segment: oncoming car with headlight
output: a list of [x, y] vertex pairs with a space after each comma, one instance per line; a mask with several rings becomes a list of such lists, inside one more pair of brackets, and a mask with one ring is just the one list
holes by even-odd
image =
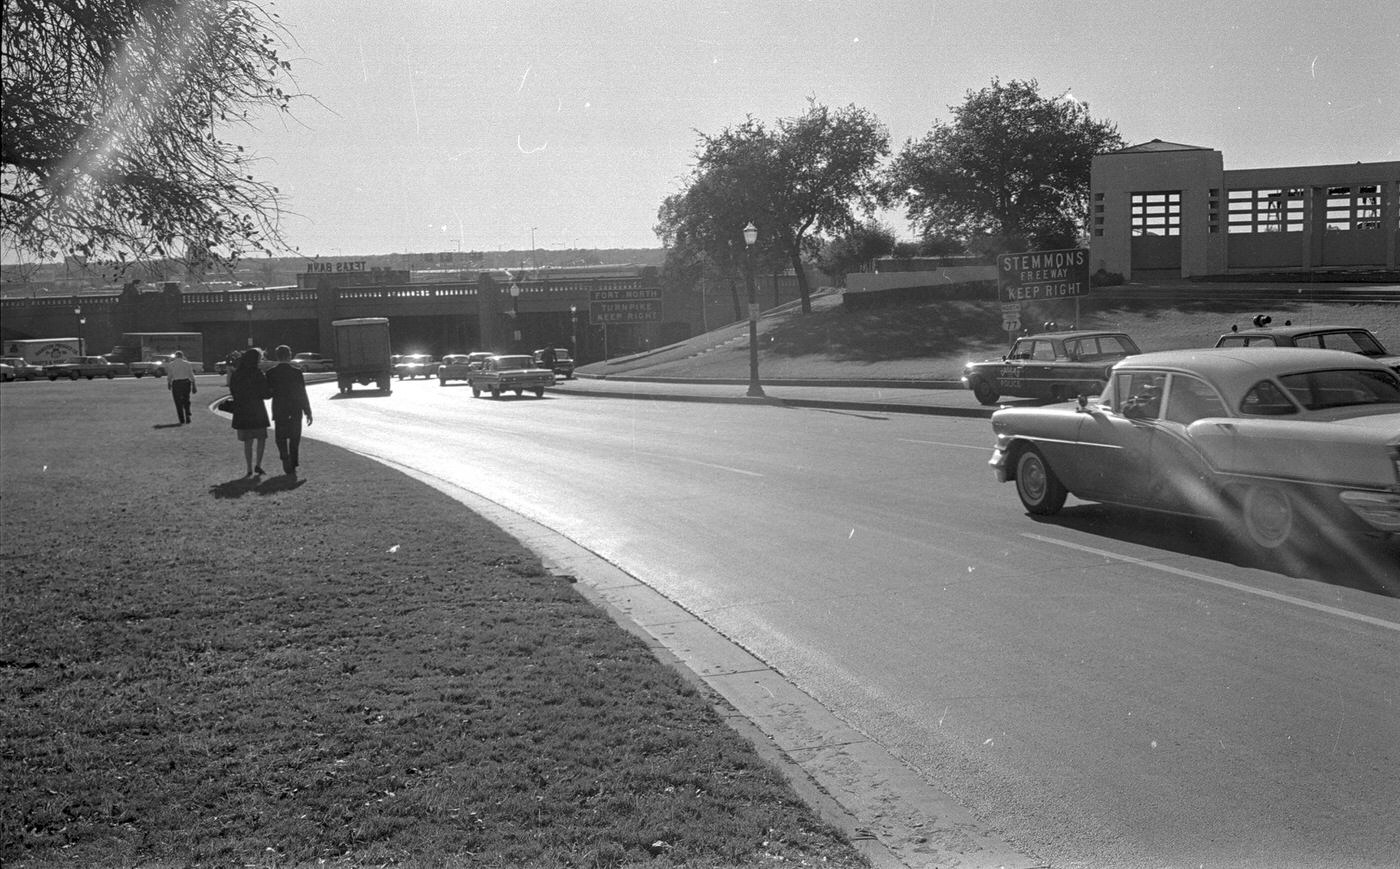
[[1279, 348], [1174, 350], [1138, 355], [1115, 364], [1100, 399], [1061, 407], [1002, 408], [991, 416], [997, 443], [990, 464], [1000, 482], [1013, 482], [1024, 507], [1033, 514], [1056, 514], [1071, 494], [1082, 499], [1222, 519], [1237, 526], [1248, 541], [1262, 550], [1279, 549], [1297, 535], [1335, 526], [1357, 532], [1400, 533], [1400, 378], [1381, 363], [1343, 351]]

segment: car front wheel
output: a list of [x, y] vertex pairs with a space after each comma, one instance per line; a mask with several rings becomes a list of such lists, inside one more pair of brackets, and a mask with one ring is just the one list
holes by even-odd
[[69, 376], [71, 380], [75, 381], [79, 379], [81, 375], [76, 371], [72, 371]]
[[1287, 492], [1274, 486], [1256, 485], [1245, 490], [1240, 501], [1240, 519], [1244, 532], [1253, 543], [1262, 549], [1274, 550], [1284, 545], [1295, 530], [1296, 522], [1295, 512], [1292, 500]]
[[1050, 515], [1056, 513], [1063, 507], [1068, 493], [1039, 450], [1034, 446], [1025, 448], [1017, 460], [1015, 482], [1018, 496], [1026, 509], [1035, 515]]
[[998, 392], [985, 380], [981, 378], [976, 378], [971, 381], [971, 387], [975, 397], [981, 405], [992, 405], [996, 403], [1000, 397]]

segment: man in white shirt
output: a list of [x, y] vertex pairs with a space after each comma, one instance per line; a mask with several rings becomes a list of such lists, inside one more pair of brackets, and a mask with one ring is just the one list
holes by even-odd
[[181, 424], [191, 424], [191, 395], [197, 391], [192, 364], [185, 357], [183, 351], [176, 350], [173, 357], [165, 363], [168, 387], [171, 391]]

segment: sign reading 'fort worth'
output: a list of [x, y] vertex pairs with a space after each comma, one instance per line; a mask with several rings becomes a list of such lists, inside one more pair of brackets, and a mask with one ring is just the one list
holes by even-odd
[[635, 288], [630, 289], [596, 290], [590, 292], [590, 321], [598, 324], [657, 322], [661, 321], [661, 292], [659, 288]]
[[1090, 286], [1089, 267], [1090, 257], [1087, 248], [1005, 254], [997, 255], [998, 296], [1000, 300], [1007, 303], [1046, 300], [1087, 295]]

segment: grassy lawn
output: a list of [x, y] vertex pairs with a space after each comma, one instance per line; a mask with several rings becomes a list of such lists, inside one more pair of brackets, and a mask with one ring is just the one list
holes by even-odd
[[[948, 301], [899, 305], [857, 312], [846, 310], [833, 296], [819, 304], [810, 315], [788, 314], [764, 335], [760, 346], [761, 368], [764, 378], [832, 378], [851, 377], [956, 381], [966, 360], [998, 358], [1008, 346], [997, 301]], [[1255, 313], [1268, 313], [1279, 326], [1289, 319], [1296, 324], [1356, 324], [1371, 329], [1392, 352], [1400, 351], [1400, 296], [1395, 303], [1342, 304], [1282, 303], [1262, 309], [1256, 304], [1207, 299], [1174, 307], [1158, 302], [1127, 302], [1110, 298], [1084, 298], [1077, 311], [1072, 301], [1025, 305], [1023, 321], [1026, 325], [1056, 322], [1063, 328], [1075, 323], [1086, 329], [1122, 330], [1132, 336], [1144, 351], [1208, 347], [1233, 325], [1246, 329]], [[630, 364], [612, 362], [605, 369], [608, 373], [703, 378], [741, 378], [747, 375], [748, 349], [745, 341], [711, 350], [703, 337], [695, 339], [696, 353], [672, 352], [645, 357]]]
[[[244, 482], [242, 453], [226, 420], [197, 409], [193, 426], [175, 426], [167, 390], [144, 381], [4, 384], [0, 391], [0, 690], [0, 864], [7, 866], [640, 866], [865, 865], [863, 859], [813, 813], [715, 710], [716, 698], [701, 693], [506, 535], [448, 497], [376, 464], [312, 441], [303, 446], [303, 477]], [[213, 380], [198, 399], [216, 397]]]

